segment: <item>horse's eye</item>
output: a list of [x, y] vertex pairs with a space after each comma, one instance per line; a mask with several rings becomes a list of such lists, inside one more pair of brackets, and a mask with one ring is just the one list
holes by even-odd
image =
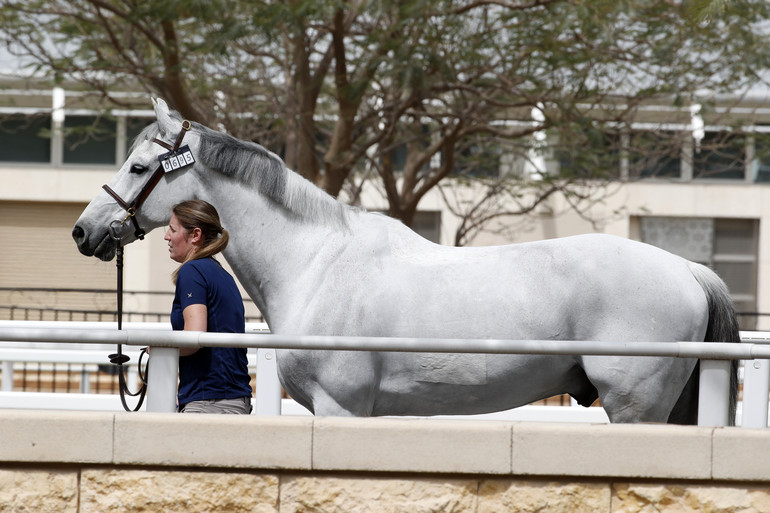
[[130, 169], [130, 173], [139, 174], [141, 174], [147, 171], [148, 167], [140, 164], [133, 164]]

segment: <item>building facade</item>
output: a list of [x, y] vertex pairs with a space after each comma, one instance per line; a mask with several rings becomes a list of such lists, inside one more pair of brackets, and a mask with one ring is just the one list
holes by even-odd
[[[516, 231], [491, 230], [473, 239], [474, 246], [521, 242], [593, 232], [604, 232], [647, 242], [713, 267], [727, 282], [741, 316], [743, 329], [769, 329], [770, 295], [770, 203], [763, 200], [770, 192], [770, 160], [765, 162], [765, 127], [770, 118], [765, 99], [757, 94], [723, 109], [718, 122], [700, 119], [690, 110], [649, 109], [634, 127], [640, 132], [664, 129], [681, 136], [676, 154], [640, 165], [642, 179], [628, 179], [640, 163], [632, 152], [617, 152], [618, 179], [609, 185], [586, 217], [571, 211], [565, 197], [553, 196], [541, 205], [536, 214], [517, 220]], [[0, 253], [0, 318], [51, 318], [52, 312], [61, 311], [64, 320], [73, 313], [101, 311], [115, 311], [115, 265], [79, 255], [70, 233], [81, 211], [114, 174], [127, 155], [132, 138], [155, 117], [146, 95], [125, 94], [125, 107], [104, 113], [105, 106], [88, 94], [58, 88], [36, 89], [8, 83], [0, 92], [0, 228], [4, 248]], [[166, 315], [170, 307], [173, 288], [170, 277], [175, 265], [169, 258], [161, 229], [126, 248], [125, 268], [126, 312]], [[416, 230], [438, 243], [452, 244], [459, 220], [448, 209], [443, 197], [434, 191], [421, 201]], [[372, 210], [385, 209], [384, 199], [372, 188], [363, 194], [363, 206]], [[727, 137], [718, 152], [708, 150], [710, 141]], [[549, 158], [544, 166], [566, 165], [563, 160]], [[247, 315], [255, 319], [260, 314], [247, 302]], [[742, 120], [739, 131], [731, 120]], [[654, 165], [656, 172], [643, 176]]]

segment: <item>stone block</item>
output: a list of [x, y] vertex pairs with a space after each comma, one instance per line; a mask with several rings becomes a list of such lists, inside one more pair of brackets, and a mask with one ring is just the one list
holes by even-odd
[[358, 419], [328, 417], [315, 419], [313, 443], [313, 469], [318, 470], [386, 471], [411, 471], [420, 472], [505, 474], [510, 472], [511, 424], [493, 421], [376, 418]]
[[112, 459], [113, 414], [93, 412], [65, 412], [14, 410], [5, 410], [0, 417], [0, 462], [55, 462], [78, 463], [110, 463]]
[[478, 513], [502, 513], [557, 512], [582, 513], [608, 513], [611, 500], [611, 490], [609, 484], [604, 483], [537, 481], [488, 480], [481, 483], [478, 493]]
[[369, 478], [328, 476], [323, 478], [296, 476], [282, 478], [280, 501], [280, 513], [307, 513], [311, 512], [336, 513], [374, 512], [381, 513], [476, 513], [476, 494], [478, 482], [472, 479], [460, 479], [398, 478], [376, 477]]
[[78, 472], [65, 470], [0, 469], [0, 513], [78, 513]]
[[711, 478], [711, 438], [712, 428], [647, 424], [583, 425], [520, 423], [513, 427], [513, 473], [517, 475], [616, 476], [620, 477], [706, 479]]
[[126, 464], [244, 468], [281, 469], [311, 469], [312, 417], [267, 417], [251, 415], [222, 415], [159, 413], [145, 413], [140, 415], [132, 414], [116, 414], [115, 425], [115, 463]]
[[715, 429], [713, 436], [713, 479], [735, 480], [764, 481], [770, 480], [770, 463], [767, 458], [770, 453], [770, 428], [754, 429], [732, 427]]
[[278, 476], [266, 474], [227, 472], [102, 469], [84, 469], [81, 476], [81, 493], [79, 513], [120, 513], [124, 512], [139, 513], [231, 513], [235, 512], [264, 513], [278, 513]]
[[766, 486], [760, 487], [700, 486], [693, 484], [662, 484], [634, 483], [630, 484], [616, 483], [613, 487], [611, 513], [699, 513], [703, 512], [724, 513], [765, 513], [770, 511], [770, 489]]

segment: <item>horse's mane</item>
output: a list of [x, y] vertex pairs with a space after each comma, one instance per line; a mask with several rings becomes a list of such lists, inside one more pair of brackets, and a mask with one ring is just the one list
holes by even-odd
[[[261, 194], [300, 218], [307, 218], [322, 222], [327, 222], [343, 226], [347, 226], [347, 215], [353, 208], [338, 201], [296, 173], [287, 170], [281, 158], [258, 144], [241, 140], [226, 134], [208, 128], [198, 123], [192, 123], [192, 128], [198, 132], [201, 141], [199, 154], [194, 157], [208, 167], [257, 190]], [[144, 129], [135, 139], [134, 146], [139, 142], [152, 139], [160, 135], [159, 125], [156, 121]], [[170, 114], [181, 122], [182, 118], [174, 111]]]

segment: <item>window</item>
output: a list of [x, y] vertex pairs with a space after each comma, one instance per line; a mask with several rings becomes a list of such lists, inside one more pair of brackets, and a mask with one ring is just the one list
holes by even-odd
[[406, 145], [402, 144], [394, 148], [390, 153], [391, 163], [394, 171], [402, 172], [406, 165], [407, 155], [408, 151]]
[[417, 233], [428, 240], [436, 243], [440, 243], [440, 228], [441, 212], [437, 211], [417, 211], [414, 217], [412, 229]]
[[97, 164], [116, 165], [116, 144], [117, 128], [115, 120], [104, 117], [86, 116], [66, 116], [64, 124], [64, 137], [63, 160], [64, 164]]
[[[613, 178], [620, 177], [632, 179], [644, 178], [689, 179], [746, 180], [747, 158], [747, 143], [751, 144], [745, 134], [726, 131], [709, 131], [697, 144], [689, 130], [637, 129], [619, 134], [608, 128], [605, 132], [592, 127], [579, 138], [565, 141], [556, 146], [554, 153], [559, 164], [560, 176], [565, 178], [580, 177]], [[756, 181], [770, 181], [770, 136], [757, 137], [756, 150]]]
[[739, 315], [740, 329], [749, 330], [755, 329], [756, 325], [757, 283], [758, 226], [757, 220], [739, 219], [674, 218], [664, 217], [642, 217], [640, 224], [642, 241], [659, 247], [693, 261], [707, 265], [716, 271], [727, 284]]
[[693, 153], [693, 177], [697, 179], [724, 179], [743, 180], [745, 175], [745, 150], [746, 140], [744, 135], [724, 132], [707, 132], [700, 143], [700, 149], [695, 149]]
[[498, 177], [500, 173], [500, 163], [502, 152], [502, 148], [499, 142], [492, 137], [486, 136], [470, 136], [458, 144], [454, 149], [454, 165], [452, 171], [453, 175], [477, 177], [487, 177], [491, 178]]
[[[753, 180], [758, 183], [766, 183], [770, 182], [770, 133], [757, 133], [755, 135], [754, 146], [755, 156]], [[767, 129], [766, 125], [764, 128]]]
[[551, 140], [560, 140], [555, 149], [554, 154], [559, 164], [559, 176], [563, 178], [616, 178], [620, 177], [621, 161], [621, 150], [622, 138], [618, 132], [606, 131], [590, 128], [585, 131], [582, 136], [567, 140], [563, 137], [552, 137]]
[[[500, 173], [501, 158], [503, 151], [500, 142], [489, 136], [472, 135], [464, 138], [456, 143], [451, 149], [452, 167], [451, 174], [459, 176], [482, 177], [498, 177]], [[384, 163], [386, 156], [393, 170], [401, 173], [406, 167], [411, 152], [419, 152], [427, 149], [431, 143], [431, 137], [438, 137], [438, 134], [431, 134], [429, 125], [424, 124], [420, 126], [421, 133], [416, 133], [414, 139], [408, 143], [401, 143], [391, 148], [383, 149], [388, 154], [379, 156]], [[447, 162], [448, 157], [443, 145], [440, 151], [431, 155], [430, 159], [422, 164], [417, 174], [423, 175]]]
[[681, 134], [669, 131], [635, 131], [630, 134], [627, 151], [629, 162], [629, 174], [631, 178], [643, 177], [650, 178], [654, 177], [663, 178], [679, 178], [681, 174]]
[[51, 159], [51, 141], [50, 137], [51, 119], [50, 115], [28, 116], [17, 114], [0, 117], [0, 161], [15, 162], [48, 163]]
[[128, 157], [132, 145], [137, 136], [149, 125], [151, 120], [147, 118], [134, 118], [130, 117], [126, 119], [126, 153], [125, 157]]
[[0, 163], [35, 163], [55, 166], [61, 164], [89, 164], [113, 167], [117, 164], [121, 164], [127, 155], [133, 141], [152, 120], [146, 117], [130, 116], [111, 117], [104, 115], [65, 115], [62, 132], [53, 129], [51, 114], [34, 114], [12, 113], [0, 115]]

